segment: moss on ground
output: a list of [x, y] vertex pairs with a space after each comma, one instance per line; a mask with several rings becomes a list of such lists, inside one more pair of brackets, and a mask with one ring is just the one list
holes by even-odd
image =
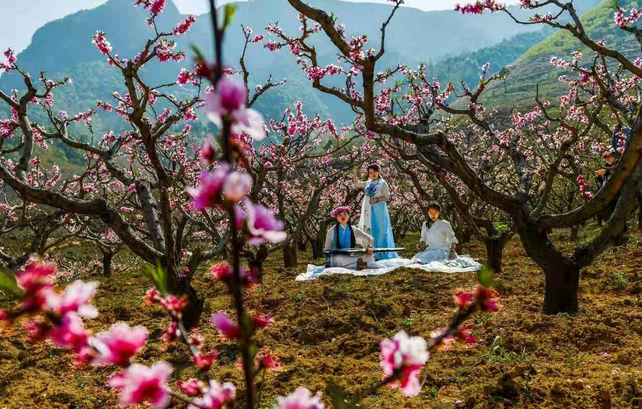
[[[546, 316], [541, 313], [544, 285], [542, 272], [525, 254], [518, 240], [511, 240], [505, 252], [499, 313], [474, 316], [479, 343], [471, 347], [459, 345], [450, 350], [433, 354], [423, 372], [424, 385], [418, 397], [404, 398], [398, 391], [386, 389], [364, 400], [361, 407], [378, 408], [528, 408], [625, 408], [639, 403], [642, 396], [642, 253], [642, 232], [632, 232], [626, 245], [609, 249], [595, 264], [583, 271], [580, 283], [580, 313], [575, 316]], [[296, 270], [284, 270], [277, 254], [268, 260], [264, 285], [249, 291], [248, 307], [271, 314], [276, 323], [258, 334], [256, 341], [271, 348], [282, 360], [283, 371], [266, 374], [262, 403], [267, 408], [277, 395], [287, 394], [299, 386], [322, 391], [332, 382], [344, 387], [349, 394], [358, 394], [382, 379], [378, 348], [379, 341], [403, 329], [410, 334], [428, 337], [431, 330], [445, 325], [453, 311], [452, 291], [475, 286], [475, 274], [433, 274], [405, 269], [379, 277], [333, 276], [311, 282], [294, 282], [294, 278], [312, 260], [304, 253]], [[75, 372], [70, 356], [48, 345], [29, 345], [24, 339], [21, 327], [0, 329], [0, 408], [117, 408], [117, 395], [105, 387], [106, 379], [114, 372], [114, 368], [95, 368]], [[158, 307], [142, 307], [142, 298], [149, 284], [141, 266], [134, 264], [107, 281], [97, 276], [84, 278], [102, 280], [94, 302], [102, 314], [86, 323], [93, 331], [101, 331], [117, 320], [148, 327], [151, 339], [137, 361], [147, 364], [163, 359], [175, 366], [174, 380], [196, 375], [181, 344], [162, 351], [160, 337], [170, 321]], [[241, 373], [236, 367], [235, 347], [219, 338], [207, 320], [216, 310], [231, 312], [230, 299], [223, 285], [206, 278], [199, 271], [195, 286], [207, 300], [202, 326], [207, 348], [219, 348], [222, 358], [212, 370], [213, 378], [241, 385]], [[477, 257], [484, 257], [483, 245], [470, 242], [464, 250]], [[556, 242], [571, 250], [566, 233], [553, 236]], [[412, 249], [418, 236], [411, 234], [403, 242]], [[584, 239], [595, 232], [587, 228], [581, 235]], [[0, 307], [6, 307], [10, 302], [0, 298]]]

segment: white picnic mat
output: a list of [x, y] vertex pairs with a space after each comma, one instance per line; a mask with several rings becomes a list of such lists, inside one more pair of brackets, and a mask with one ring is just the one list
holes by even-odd
[[307, 267], [307, 271], [297, 276], [295, 281], [304, 281], [317, 279], [319, 277], [335, 274], [347, 274], [357, 276], [373, 276], [386, 274], [402, 267], [422, 270], [427, 272], [444, 273], [449, 273], [472, 272], [480, 270], [483, 266], [468, 255], [460, 255], [457, 259], [444, 261], [435, 261], [428, 264], [418, 264], [409, 259], [398, 258], [378, 261], [377, 264], [382, 268], [370, 269], [366, 269], [359, 271], [339, 267], [327, 268], [310, 264]]

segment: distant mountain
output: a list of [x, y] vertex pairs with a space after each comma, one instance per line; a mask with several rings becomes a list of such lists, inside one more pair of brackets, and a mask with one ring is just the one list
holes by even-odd
[[[83, 111], [94, 106], [97, 99], [109, 101], [114, 90], [123, 93], [125, 89], [116, 71], [105, 64], [105, 59], [90, 42], [96, 30], [105, 31], [116, 52], [122, 57], [131, 58], [140, 50], [152, 32], [145, 22], [146, 12], [141, 8], [134, 8], [130, 0], [110, 0], [103, 5], [91, 10], [85, 10], [47, 24], [37, 31], [30, 46], [18, 56], [20, 66], [35, 77], [43, 69], [50, 78], [72, 77], [74, 83], [57, 92], [55, 107], [72, 112]], [[416, 66], [420, 61], [433, 62], [447, 55], [455, 55], [493, 45], [521, 33], [534, 31], [539, 27], [515, 25], [506, 15], [463, 16], [451, 11], [425, 12], [409, 8], [400, 8], [388, 28], [387, 39], [389, 46], [383, 64], [393, 67], [400, 63]], [[303, 101], [308, 113], [331, 117], [340, 122], [350, 122], [353, 114], [345, 105], [312, 89], [288, 52], [271, 53], [256, 45], [249, 52], [247, 60], [252, 84], [262, 83], [271, 72], [276, 80], [288, 77], [288, 84], [282, 88], [268, 92], [256, 106], [268, 117], [278, 115], [295, 100]], [[285, 32], [295, 34], [299, 25], [295, 11], [286, 1], [255, 0], [239, 3], [233, 26], [228, 33], [225, 46], [226, 63], [237, 66], [243, 42], [240, 25], [252, 27], [256, 33], [263, 32], [266, 25], [278, 21]], [[335, 0], [310, 0], [309, 2], [335, 14], [341, 23], [346, 25], [349, 36], [366, 33], [370, 39], [370, 47], [378, 48], [380, 40], [380, 26], [392, 9], [388, 5], [344, 2]], [[189, 45], [194, 44], [211, 57], [211, 30], [207, 16], [202, 16], [187, 35], [178, 39], [180, 48], [189, 51]], [[145, 70], [144, 77], [153, 84], [172, 83], [181, 67], [191, 65], [190, 60], [183, 63], [151, 64]], [[315, 42], [321, 61], [331, 63], [336, 62], [336, 50], [321, 34]], [[159, 21], [160, 29], [168, 29], [183, 18], [170, 0]], [[106, 128], [123, 126], [120, 120], [115, 114], [101, 113], [95, 122], [97, 133]], [[7, 91], [23, 87], [18, 76], [14, 75], [0, 77], [0, 89]], [[189, 90], [176, 88], [177, 97], [185, 96]], [[527, 12], [514, 9], [515, 13], [525, 18]]]
[[519, 34], [496, 45], [471, 52], [447, 58], [427, 65], [426, 70], [430, 78], [437, 78], [442, 84], [452, 80], [459, 87], [461, 79], [470, 87], [474, 87], [479, 81], [483, 64], [490, 63], [490, 73], [500, 72], [503, 68], [517, 60], [531, 48], [545, 39], [553, 33], [553, 29], [546, 28], [535, 32]]
[[[554, 34], [556, 30], [550, 27], [545, 27], [541, 30], [516, 35], [495, 45], [449, 57], [427, 64], [426, 70], [429, 76], [436, 78], [442, 83], [453, 81], [457, 86], [463, 79], [468, 86], [474, 87], [478, 83], [481, 72], [481, 68], [485, 63], [490, 63], [490, 74], [500, 72], [504, 68], [514, 63], [535, 46]], [[601, 4], [605, 0], [585, 0], [574, 5], [580, 15]], [[562, 22], [570, 20], [567, 16]]]
[[[562, 59], [570, 60], [574, 51], [581, 49], [584, 53], [583, 64], [591, 64], [595, 54], [566, 31], [559, 31], [535, 45], [531, 49], [509, 66], [510, 74], [507, 80], [501, 83], [496, 83], [489, 87], [485, 93], [485, 100], [493, 105], [503, 104], [509, 106], [521, 107], [534, 105], [534, 100], [536, 93], [536, 87], [539, 83], [540, 96], [550, 99], [567, 93], [569, 88], [558, 80], [563, 71], [554, 67], [550, 64], [551, 57], [555, 56]], [[595, 40], [605, 40], [607, 45], [624, 52], [624, 54], [634, 58], [640, 54], [640, 46], [634, 36], [619, 29], [615, 24], [613, 19], [614, 11], [610, 2], [606, 2], [581, 15], [581, 19], [588, 34]], [[639, 7], [639, 0], [625, 0], [619, 2], [620, 6], [626, 8]]]

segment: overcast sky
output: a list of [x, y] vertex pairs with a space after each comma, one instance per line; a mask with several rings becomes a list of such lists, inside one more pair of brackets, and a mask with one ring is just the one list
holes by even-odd
[[[0, 49], [3, 53], [9, 46], [19, 52], [28, 46], [35, 31], [47, 22], [58, 19], [80, 10], [94, 8], [108, 0], [0, 0]], [[424, 10], [452, 9], [457, 2], [466, 3], [466, 0], [406, 0], [406, 5]], [[208, 0], [173, 0], [183, 14], [202, 14], [208, 10]], [[347, 0], [357, 2], [369, 2], [386, 3], [388, 0]], [[224, 4], [227, 0], [219, 0], [216, 4]], [[509, 3], [516, 3], [518, 0], [508, 0]], [[286, 1], [284, 0], [270, 0], [274, 1]]]

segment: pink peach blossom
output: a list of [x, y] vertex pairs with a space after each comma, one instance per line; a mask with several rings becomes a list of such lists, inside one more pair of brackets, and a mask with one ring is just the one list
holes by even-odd
[[148, 336], [147, 330], [143, 327], [139, 326], [132, 328], [127, 324], [123, 322], [119, 322], [112, 325], [109, 331], [100, 333], [90, 341], [95, 350], [96, 348], [97, 354], [91, 363], [95, 365], [107, 363], [123, 366], [129, 365], [131, 358], [144, 346]]
[[119, 400], [121, 405], [126, 406], [141, 404], [145, 402], [150, 402], [154, 408], [165, 408], [169, 405], [170, 399], [167, 386], [167, 382], [172, 371], [171, 365], [162, 361], [155, 364], [150, 368], [139, 364], [134, 364], [125, 370], [112, 377], [109, 381], [109, 386], [120, 390], [120, 395]]

